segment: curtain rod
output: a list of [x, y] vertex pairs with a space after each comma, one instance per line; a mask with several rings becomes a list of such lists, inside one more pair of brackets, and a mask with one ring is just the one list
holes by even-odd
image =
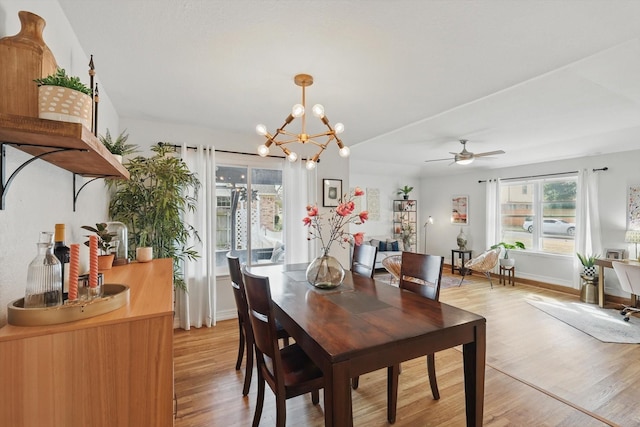
[[[514, 177], [501, 179], [501, 181], [513, 180], [544, 177], [549, 177], [570, 174], [574, 174], [580, 171], [566, 171], [568, 172], [563, 172], [548, 174], [532, 175], [528, 176]], [[592, 169], [593, 172], [602, 171], [607, 171], [609, 167], [604, 167], [602, 168], [596, 168]], [[479, 180], [478, 183], [483, 183], [487, 182], [487, 180]]]
[[[215, 149], [214, 151], [217, 152], [233, 154], [259, 156], [259, 154], [255, 153], [249, 153], [233, 151]], [[157, 145], [162, 146], [168, 146], [176, 148], [182, 148], [182, 145], [173, 144], [169, 143], [162, 142], [158, 142]], [[187, 150], [197, 150], [198, 148], [199, 147], [190, 146], [186, 146]], [[269, 157], [285, 159], [287, 157], [279, 156], [269, 155], [266, 157]]]

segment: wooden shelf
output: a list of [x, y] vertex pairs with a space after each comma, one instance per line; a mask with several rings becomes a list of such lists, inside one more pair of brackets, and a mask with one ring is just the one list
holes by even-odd
[[73, 150], [60, 152], [42, 157], [43, 160], [76, 174], [88, 177], [104, 177], [124, 179], [129, 179], [129, 173], [89, 129], [78, 123], [73, 123], [0, 113], [0, 142], [10, 144], [15, 148], [34, 156], [49, 152], [57, 148], [68, 148]]

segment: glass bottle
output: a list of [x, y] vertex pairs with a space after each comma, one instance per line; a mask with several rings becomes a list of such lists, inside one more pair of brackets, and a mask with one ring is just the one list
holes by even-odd
[[36, 308], [59, 305], [62, 304], [62, 280], [61, 263], [56, 257], [53, 252], [53, 232], [41, 232], [38, 245], [38, 251], [37, 255], [28, 266], [27, 283], [24, 302], [24, 308]]
[[65, 224], [55, 224], [54, 250], [54, 254], [61, 264], [62, 285], [63, 295], [63, 302], [66, 298], [66, 292], [68, 292], [69, 284], [69, 274], [70, 252], [70, 248], [65, 245]]

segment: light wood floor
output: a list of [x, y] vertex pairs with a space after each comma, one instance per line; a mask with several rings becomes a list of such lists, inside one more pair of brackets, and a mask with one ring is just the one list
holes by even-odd
[[[491, 291], [488, 281], [474, 277], [475, 282], [441, 291], [441, 301], [479, 314], [487, 318], [487, 357], [484, 414], [484, 426], [640, 426], [640, 345], [603, 343], [530, 306], [525, 300], [543, 296], [576, 301], [573, 296], [521, 284], [511, 287], [495, 286]], [[250, 394], [242, 398], [244, 364], [240, 372], [234, 369], [238, 341], [237, 320], [221, 321], [216, 327], [176, 331], [174, 335], [175, 373], [175, 390], [177, 397], [176, 427], [217, 426], [251, 426], [257, 389], [255, 372]], [[402, 364], [396, 426], [461, 426], [465, 424], [461, 347], [436, 353], [436, 367], [441, 399], [433, 401], [427, 380], [425, 358], [416, 359]], [[352, 393], [355, 426], [386, 426], [386, 370], [381, 370], [361, 376], [359, 389]], [[308, 395], [287, 400], [287, 426], [324, 426], [322, 392], [320, 405], [314, 407]], [[261, 426], [275, 426], [275, 402], [268, 385]]]

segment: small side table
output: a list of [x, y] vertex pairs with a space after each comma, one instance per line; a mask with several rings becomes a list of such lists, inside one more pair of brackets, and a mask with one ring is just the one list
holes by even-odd
[[[459, 271], [460, 275], [463, 275], [463, 271], [466, 261], [470, 260], [472, 256], [472, 250], [467, 250], [451, 249], [451, 273], [454, 274], [456, 270]], [[456, 253], [459, 260], [460, 258], [460, 265], [456, 267]], [[471, 274], [470, 270], [467, 274]]]
[[499, 283], [504, 285], [509, 284], [513, 285], [514, 287], [515, 266], [514, 266], [507, 268], [501, 265], [499, 267]]

